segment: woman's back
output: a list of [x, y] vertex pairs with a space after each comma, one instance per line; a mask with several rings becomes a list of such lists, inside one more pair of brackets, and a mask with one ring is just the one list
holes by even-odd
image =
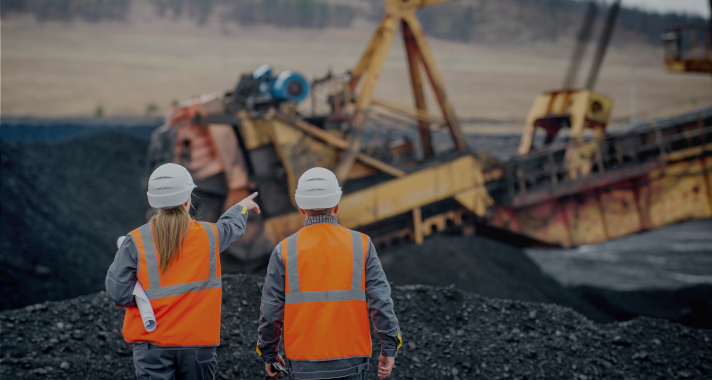
[[[173, 378], [194, 379], [213, 379], [217, 365], [215, 348], [220, 342], [220, 317], [222, 296], [220, 258], [219, 254], [244, 234], [247, 221], [247, 210], [254, 210], [259, 214], [259, 208], [253, 200], [258, 194], [253, 194], [227, 210], [215, 224], [194, 221], [190, 218], [191, 192], [196, 187], [188, 170], [178, 164], [165, 164], [154, 170], [149, 179], [147, 196], [150, 205], [158, 211], [150, 222], [131, 232], [122, 242], [106, 277], [107, 294], [116, 305], [126, 308], [123, 330], [124, 340], [134, 344], [133, 357], [137, 379]], [[139, 281], [144, 289], [155, 315], [156, 329], [147, 331], [135, 302], [133, 292]]]
[[149, 333], [138, 323], [126, 323], [130, 321], [141, 320], [137, 308], [127, 309], [123, 331], [125, 339], [129, 342], [147, 341], [162, 346], [203, 346], [220, 344], [220, 314], [222, 294], [221, 287], [220, 262], [216, 244], [217, 228], [211, 223], [190, 221], [189, 230], [178, 256], [164, 272], [160, 272], [160, 262], [156, 255], [158, 250], [152, 237], [153, 222], [145, 225], [130, 233], [137, 246], [139, 262], [137, 276], [144, 288], [154, 310], [157, 323], [156, 329]]

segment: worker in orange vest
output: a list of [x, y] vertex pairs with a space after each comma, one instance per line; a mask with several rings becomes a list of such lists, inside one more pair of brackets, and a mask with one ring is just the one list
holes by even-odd
[[[109, 298], [118, 306], [126, 308], [123, 329], [124, 340], [133, 344], [133, 360], [138, 379], [213, 379], [217, 368], [216, 348], [220, 343], [221, 302], [222, 298], [220, 253], [245, 233], [248, 209], [259, 213], [259, 207], [253, 200], [257, 193], [251, 195], [226, 211], [215, 224], [192, 220], [189, 214], [192, 190], [196, 187], [189, 172], [182, 166], [170, 163], [158, 167], [149, 178], [147, 195], [149, 204], [158, 211], [148, 223], [129, 233], [120, 246], [106, 277], [106, 287]], [[142, 285], [153, 309], [157, 326], [150, 333], [145, 328], [133, 295], [138, 280]]]
[[[293, 379], [364, 379], [372, 353], [369, 316], [381, 343], [377, 375], [383, 379], [391, 374], [397, 352], [402, 343], [398, 321], [395, 315], [390, 287], [370, 238], [364, 234], [339, 226], [336, 215], [342, 192], [334, 173], [324, 168], [311, 168], [299, 178], [295, 198], [301, 214], [305, 216], [304, 227], [278, 244], [271, 255], [263, 288], [257, 347], [270, 377], [279, 377], [284, 373], [290, 372]], [[284, 346], [288, 365], [279, 353], [280, 335], [284, 332]]]

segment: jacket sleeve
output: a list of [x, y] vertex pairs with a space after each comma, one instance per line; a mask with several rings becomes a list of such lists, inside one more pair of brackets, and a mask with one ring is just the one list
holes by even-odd
[[135, 306], [135, 302], [133, 292], [137, 280], [138, 252], [135, 244], [132, 235], [127, 235], [117, 252], [115, 258], [108, 271], [105, 282], [107, 292], [108, 296], [116, 306], [125, 307]]
[[280, 338], [282, 333], [283, 326], [285, 298], [285, 264], [282, 259], [281, 250], [281, 244], [278, 244], [273, 251], [268, 265], [267, 272], [263, 288], [260, 310], [260, 315], [257, 346], [256, 350], [266, 364], [275, 362], [279, 351]]
[[395, 357], [402, 343], [398, 320], [395, 314], [393, 302], [391, 296], [391, 289], [385, 275], [373, 244], [369, 238], [369, 249], [366, 260], [366, 273], [365, 271], [367, 305], [374, 329], [381, 343], [381, 355], [388, 357]]
[[241, 206], [236, 204], [228, 209], [219, 219], [215, 224], [218, 231], [219, 251], [222, 252], [230, 246], [234, 242], [244, 235], [245, 231], [248, 214], [246, 210]]

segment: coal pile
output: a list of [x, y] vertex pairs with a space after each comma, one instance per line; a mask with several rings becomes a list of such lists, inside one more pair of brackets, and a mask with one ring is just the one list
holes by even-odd
[[[548, 379], [555, 378], [578, 379], [703, 379], [712, 377], [712, 344], [709, 331], [690, 328], [663, 320], [644, 318], [608, 324], [597, 324], [570, 309], [556, 305], [487, 298], [452, 287], [434, 287], [418, 285], [394, 287], [393, 296], [405, 343], [398, 356], [392, 378], [417, 379]], [[23, 379], [47, 378], [58, 379], [134, 379], [130, 345], [124, 342], [120, 332], [124, 310], [111, 305], [104, 292], [59, 302], [49, 302], [0, 313], [1, 336], [3, 344], [0, 373], [4, 378]], [[254, 352], [262, 277], [249, 275], [226, 275], [223, 281], [222, 344], [218, 350], [218, 379], [249, 378], [264, 378], [263, 364]], [[375, 350], [367, 378], [375, 380], [378, 343], [374, 340]]]
[[[519, 248], [481, 236], [456, 236], [434, 235], [427, 238], [422, 245], [406, 244], [379, 251], [379, 256], [389, 280], [397, 285], [419, 284], [437, 286], [453, 286], [488, 297], [534, 302], [553, 303], [569, 307], [597, 322], [611, 322], [618, 319], [584, 300], [542, 272], [537, 265], [522, 252]], [[637, 310], [641, 315], [645, 315], [645, 310]]]
[[20, 307], [48, 300], [60, 300], [100, 291], [103, 287], [104, 277], [116, 251], [116, 239], [145, 222], [144, 216], [148, 206], [141, 179], [146, 175], [144, 161], [148, 142], [124, 134], [106, 133], [92, 137], [50, 144], [43, 143], [25, 144], [3, 141], [0, 150], [1, 176], [0, 245], [1, 309]]

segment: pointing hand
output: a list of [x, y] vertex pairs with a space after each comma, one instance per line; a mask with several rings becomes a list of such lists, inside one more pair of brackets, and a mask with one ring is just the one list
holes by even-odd
[[252, 200], [259, 194], [255, 192], [239, 202], [237, 204], [241, 206], [245, 209], [249, 211], [249, 210], [253, 210], [258, 214], [260, 214], [260, 210], [259, 206]]

